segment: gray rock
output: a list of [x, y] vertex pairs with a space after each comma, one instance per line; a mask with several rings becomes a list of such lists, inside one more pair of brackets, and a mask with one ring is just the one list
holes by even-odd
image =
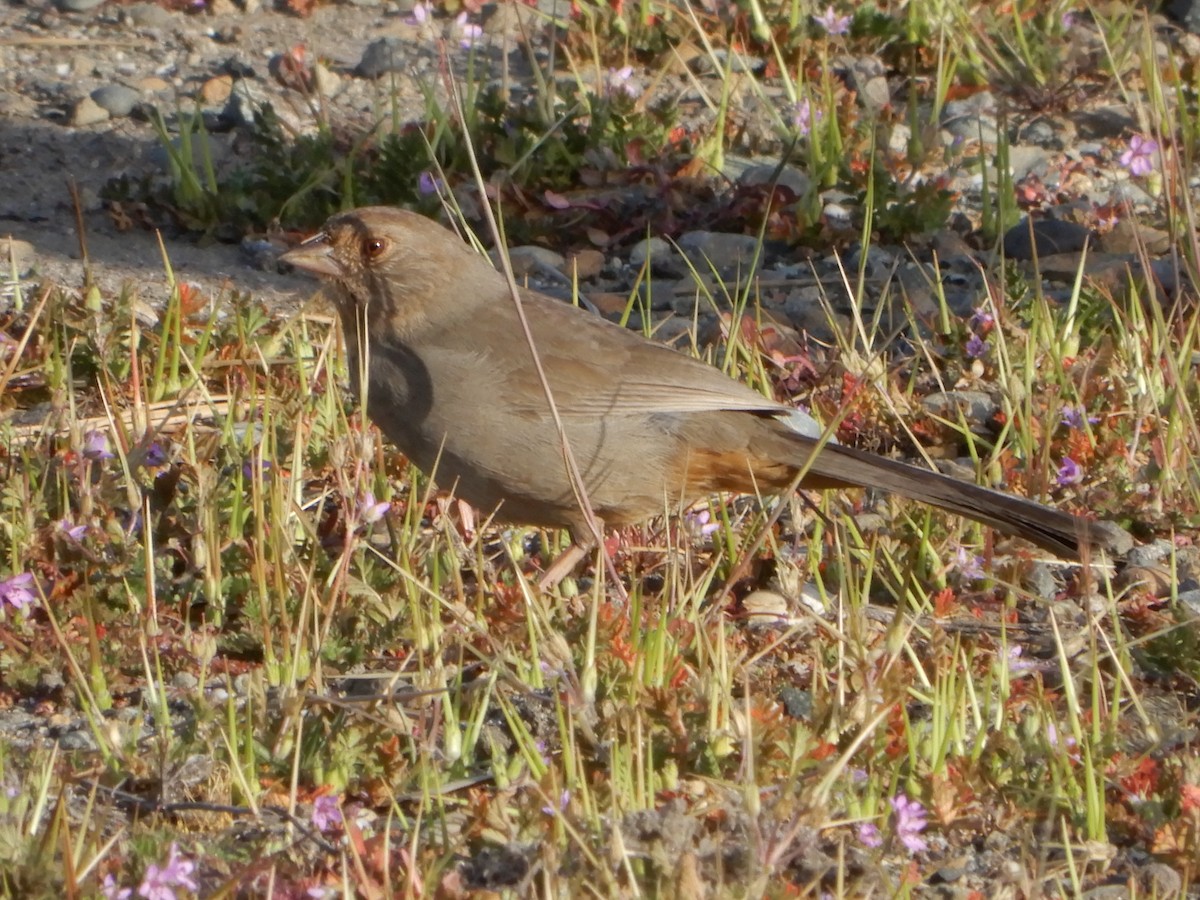
[[812, 719], [814, 708], [814, 700], [811, 692], [802, 690], [788, 684], [780, 690], [779, 697], [787, 714], [794, 719], [807, 720]]
[[1022, 581], [1023, 587], [1033, 596], [1048, 600], [1055, 597], [1062, 589], [1061, 567], [1057, 565], [1038, 560], [1033, 563], [1027, 571]]
[[795, 196], [802, 197], [807, 193], [811, 185], [811, 181], [807, 175], [796, 167], [789, 165], [784, 165], [781, 169], [776, 165], [755, 164], [745, 168], [737, 178], [738, 182], [745, 186], [758, 186], [770, 184], [778, 169], [778, 185], [788, 188]]
[[753, 73], [762, 71], [767, 64], [762, 58], [739, 52], [734, 52], [731, 59], [727, 50], [719, 48], [713, 51], [712, 55], [706, 54], [700, 54], [693, 58], [690, 64], [694, 71], [700, 74], [709, 74], [715, 72], [724, 72], [728, 66], [731, 72], [735, 74]]
[[1088, 110], [1082, 110], [1075, 114], [1074, 119], [1081, 140], [1114, 138], [1137, 128], [1137, 122], [1128, 105], [1120, 104]]
[[749, 592], [742, 600], [742, 608], [748, 625], [753, 628], [786, 627], [791, 618], [789, 606], [786, 598], [778, 592], [764, 589]]
[[541, 17], [525, 3], [502, 3], [500, 4], [490, 4], [483, 12], [484, 18], [482, 24], [483, 33], [500, 41], [517, 39], [523, 35], [535, 32]]
[[196, 675], [190, 672], [184, 671], [179, 671], [172, 677], [171, 682], [174, 688], [186, 691], [193, 691], [199, 686], [199, 681]]
[[569, 0], [537, 0], [536, 7], [543, 14], [561, 20], [570, 15], [570, 4]]
[[[1169, 298], [1176, 298], [1184, 287], [1195, 292], [1195, 285], [1191, 284], [1191, 280], [1185, 276], [1181, 286], [1180, 279], [1180, 269], [1178, 263], [1170, 258], [1151, 260], [1150, 271], [1155, 280]], [[1200, 361], [1194, 360], [1192, 365], [1196, 365]]]
[[1066, 146], [1074, 132], [1073, 126], [1068, 128], [1061, 123], [1053, 120], [1045, 116], [1041, 116], [1024, 126], [1020, 131], [1018, 136], [1020, 140], [1026, 143], [1053, 150], [1061, 150]]
[[[515, 275], [518, 279], [532, 275], [545, 276], [552, 272], [556, 280], [563, 280], [561, 270], [565, 263], [564, 257], [548, 248], [534, 245], [527, 245], [508, 248], [509, 259]], [[493, 250], [491, 256], [494, 262], [499, 258]]]
[[1049, 155], [1046, 150], [1039, 146], [1033, 145], [1011, 145], [1008, 152], [1009, 171], [1014, 182], [1018, 182], [1033, 174], [1045, 181], [1049, 168]]
[[98, 104], [90, 97], [84, 97], [75, 104], [69, 117], [68, 124], [74, 127], [84, 127], [101, 122], [106, 121], [110, 116], [109, 112]]
[[261, 271], [279, 271], [279, 265], [278, 258], [282, 250], [269, 240], [246, 237], [239, 243], [239, 247], [249, 266]]
[[886, 76], [886, 67], [878, 57], [868, 55], [853, 58], [844, 57], [835, 64], [835, 68], [846, 80], [849, 87], [857, 93], [858, 102], [870, 113], [877, 114], [890, 107], [890, 89]]
[[[231, 94], [219, 117], [228, 125], [235, 128], [253, 128], [256, 114], [261, 114], [267, 106], [271, 104], [271, 98], [267, 90], [258, 84], [245, 79], [238, 79], [234, 81]], [[282, 122], [288, 123], [293, 117], [288, 114], [286, 110], [274, 109]]]
[[[1180, 873], [1167, 864], [1159, 862], [1152, 862], [1147, 865], [1143, 873], [1146, 880], [1149, 884], [1149, 892], [1151, 896], [1181, 896], [1182, 880]], [[1193, 30], [1200, 30], [1200, 20], [1192, 26]], [[1197, 4], [1196, 15], [1200, 19], [1200, 4]]]
[[967, 140], [981, 140], [985, 143], [994, 144], [998, 142], [999, 132], [995, 113], [997, 108], [994, 95], [988, 91], [982, 91], [967, 98], [946, 102], [942, 112], [942, 127], [956, 139]]
[[959, 881], [968, 874], [966, 868], [961, 865], [947, 865], [936, 870], [930, 878], [932, 884], [950, 884]]
[[629, 258], [630, 264], [637, 268], [642, 268], [648, 261], [652, 268], [664, 260], [674, 256], [674, 248], [666, 241], [656, 236], [640, 241], [631, 248]]
[[5, 90], [0, 92], [0, 118], [33, 117], [37, 115], [38, 105], [32, 98], [18, 92]]
[[692, 231], [680, 237], [678, 245], [692, 265], [700, 274], [707, 274], [714, 268], [723, 275], [745, 274], [754, 262], [759, 246], [759, 239], [752, 235], [702, 231]]
[[938, 313], [940, 306], [940, 299], [934, 291], [939, 279], [939, 274], [932, 264], [910, 264], [900, 266], [896, 274], [896, 281], [901, 291], [900, 295], [908, 307], [919, 316], [933, 316]]
[[852, 210], [848, 207], [836, 202], [827, 202], [822, 209], [822, 218], [829, 227], [836, 231], [850, 231], [854, 227]]
[[1178, 602], [1183, 606], [1187, 608], [1193, 620], [1200, 618], [1200, 590], [1181, 591], [1178, 595]]
[[962, 260], [972, 261], [975, 257], [974, 251], [967, 243], [963, 237], [956, 232], [948, 229], [942, 229], [935, 233], [932, 239], [931, 245], [941, 263], [952, 263]]
[[1048, 256], [1054, 254], [1079, 252], [1093, 233], [1084, 226], [1073, 222], [1054, 219], [1039, 219], [1032, 222], [1032, 241], [1030, 234], [1030, 220], [1026, 218], [1007, 231], [1002, 242], [1005, 255], [1009, 259], [1030, 260], [1037, 256]]
[[[809, 335], [820, 341], [832, 341], [837, 337], [836, 333], [847, 334], [851, 333], [851, 325], [849, 317], [838, 312], [828, 313], [821, 301], [822, 289], [816, 285], [796, 289], [787, 296], [780, 306], [780, 310], [791, 326], [801, 333]], [[829, 321], [832, 314], [833, 324]]]
[[82, 730], [76, 730], [65, 733], [58, 738], [58, 744], [61, 749], [69, 751], [90, 750], [96, 750], [96, 742], [90, 733]]
[[1166, 14], [1174, 19], [1192, 34], [1200, 34], [1200, 3], [1195, 0], [1172, 0], [1162, 8]]
[[106, 0], [57, 0], [57, 5], [60, 10], [64, 12], [84, 12], [89, 11], [103, 4]]
[[967, 390], [952, 390], [930, 394], [922, 399], [922, 406], [931, 414], [953, 422], [959, 421], [960, 413], [972, 431], [989, 431], [994, 417], [1001, 407], [987, 392]]
[[122, 13], [123, 19], [129, 24], [138, 28], [164, 28], [169, 26], [173, 23], [174, 15], [158, 4], [149, 2], [140, 2], [125, 8]]
[[1125, 203], [1143, 210], [1151, 209], [1156, 205], [1156, 201], [1132, 179], [1120, 181], [1113, 185], [1109, 195], [1109, 202], [1117, 205]]
[[1172, 242], [1171, 234], [1147, 225], [1138, 224], [1133, 218], [1121, 218], [1112, 230], [1098, 239], [1097, 246], [1107, 254], [1136, 254], [1143, 248], [1152, 256], [1162, 255], [1169, 250]]
[[1132, 895], [1129, 888], [1123, 884], [1109, 884], [1098, 886], [1085, 891], [1079, 895], [1084, 900], [1128, 900]]
[[[866, 273], [869, 277], [878, 278], [884, 278], [892, 272], [895, 264], [895, 258], [893, 254], [879, 246], [871, 244], [866, 247]], [[855, 245], [846, 257], [846, 263], [849, 270], [854, 272], [858, 271], [863, 261], [863, 249], [861, 245]]]
[[408, 64], [408, 58], [411, 54], [405, 42], [398, 38], [389, 36], [378, 39], [367, 46], [355, 70], [356, 75], [364, 78], [375, 79], [392, 72], [402, 72]]
[[127, 117], [134, 109], [142, 97], [140, 92], [136, 90], [120, 84], [113, 84], [104, 86], [93, 91], [90, 96], [93, 101], [108, 112], [114, 118]]
[[888, 133], [887, 150], [894, 155], [904, 157], [909, 153], [912, 140], [912, 130], [908, 125], [901, 122], [893, 122]]

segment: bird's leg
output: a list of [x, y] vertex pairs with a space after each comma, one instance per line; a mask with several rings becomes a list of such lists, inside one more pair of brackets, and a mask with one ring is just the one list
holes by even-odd
[[607, 543], [576, 536], [577, 532], [572, 530], [572, 544], [551, 562], [538, 582], [539, 589], [546, 590], [556, 587], [561, 581], [572, 573], [583, 559], [594, 549], [598, 550], [596, 563], [598, 577], [601, 566], [608, 577], [608, 582], [620, 600], [628, 602], [628, 594], [617, 570], [613, 556]]
[[544, 572], [538, 583], [540, 589], [547, 590], [554, 588], [565, 578], [570, 575], [590, 550], [591, 545], [576, 541], [554, 559], [550, 565]]

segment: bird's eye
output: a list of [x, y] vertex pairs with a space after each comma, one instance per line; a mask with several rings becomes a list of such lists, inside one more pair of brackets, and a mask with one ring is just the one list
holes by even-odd
[[379, 238], [367, 238], [364, 243], [364, 252], [367, 259], [370, 260], [378, 259], [387, 249], [388, 243], [385, 239]]

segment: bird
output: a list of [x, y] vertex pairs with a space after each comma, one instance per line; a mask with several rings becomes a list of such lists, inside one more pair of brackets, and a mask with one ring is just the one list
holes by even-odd
[[[798, 484], [805, 489], [879, 488], [965, 517], [1031, 542], [1060, 559], [1079, 560], [1091, 547], [1119, 556], [1133, 545], [1130, 535], [1114, 523], [1088, 519], [1027, 499], [826, 439], [812, 418], [745, 385], [710, 365], [602, 318], [528, 288], [516, 288], [557, 413], [557, 424], [505, 276], [453, 232], [430, 219], [399, 208], [376, 206], [335, 214], [314, 234], [279, 259], [324, 281], [344, 330], [352, 388], [358, 395], [365, 377], [367, 414], [415, 466], [499, 522], [569, 530], [573, 542], [570, 562], [555, 575], [559, 580], [599, 538], [599, 528], [635, 525], [715, 493], [776, 493]], [[573, 482], [563, 448], [564, 434], [579, 478]]]

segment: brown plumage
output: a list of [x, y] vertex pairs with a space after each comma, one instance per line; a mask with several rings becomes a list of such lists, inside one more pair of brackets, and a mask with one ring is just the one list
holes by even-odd
[[[472, 504], [509, 522], [569, 528], [577, 542], [591, 544], [591, 535], [569, 480], [559, 439], [504, 277], [484, 258], [436, 223], [402, 210], [374, 206], [334, 216], [317, 235], [281, 257], [284, 261], [329, 280], [346, 337], [356, 387], [360, 369], [368, 374], [368, 414], [411, 461]], [[812, 422], [705, 364], [578, 309], [529, 290], [522, 290], [523, 307], [594, 512], [607, 525], [633, 524], [716, 490], [765, 493], [785, 488], [806, 464], [805, 488], [865, 486], [883, 489], [959, 514], [1026, 539], [1059, 557], [1078, 558], [1084, 544], [1119, 553], [1130, 547], [1130, 537], [1114, 524], [1091, 521], [1027, 500], [848, 447], [819, 443]]]

